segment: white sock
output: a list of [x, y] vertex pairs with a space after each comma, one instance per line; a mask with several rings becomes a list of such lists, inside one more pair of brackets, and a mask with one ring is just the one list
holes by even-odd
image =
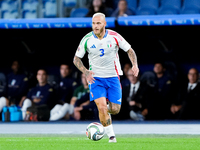
[[2, 111], [3, 107], [7, 106], [6, 105], [6, 98], [5, 97], [1, 97], [0, 100], [0, 113]]
[[28, 107], [32, 106], [32, 103], [30, 99], [25, 99], [23, 103], [23, 105], [21, 109], [22, 113], [23, 121], [25, 119], [26, 113]]
[[53, 107], [55, 108], [52, 108], [50, 112], [50, 116], [52, 116], [56, 113], [61, 109], [63, 105], [58, 104]]
[[56, 114], [55, 112], [52, 116], [51, 115], [49, 120], [51, 121], [55, 121], [63, 118], [66, 114], [69, 108], [69, 104], [67, 103], [65, 103], [61, 108], [59, 111], [58, 110]]
[[111, 136], [115, 136], [115, 135], [112, 124], [111, 125], [104, 127], [105, 131], [105, 132], [108, 136], [110, 139]]
[[71, 105], [70, 103], [69, 108], [69, 113], [71, 116], [74, 112], [74, 105]]

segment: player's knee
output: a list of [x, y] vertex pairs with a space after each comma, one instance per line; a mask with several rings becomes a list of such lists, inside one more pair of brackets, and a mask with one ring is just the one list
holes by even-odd
[[119, 105], [112, 105], [110, 112], [111, 110], [111, 114], [115, 115], [119, 113], [120, 111], [121, 106]]
[[103, 114], [107, 114], [108, 113], [108, 109], [106, 104], [105, 106], [103, 105], [99, 105], [98, 107], [99, 113]]
[[120, 112], [120, 108], [114, 108], [112, 109], [111, 110], [111, 114], [115, 115], [119, 113]]

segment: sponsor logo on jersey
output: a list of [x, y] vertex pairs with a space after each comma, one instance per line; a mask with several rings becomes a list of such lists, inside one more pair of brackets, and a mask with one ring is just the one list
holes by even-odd
[[97, 47], [93, 44], [90, 48], [95, 48]]

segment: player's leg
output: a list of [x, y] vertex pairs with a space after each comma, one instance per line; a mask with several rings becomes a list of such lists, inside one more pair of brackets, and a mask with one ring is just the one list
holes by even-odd
[[105, 131], [105, 132], [108, 136], [109, 138], [109, 142], [116, 142], [115, 134], [113, 129], [111, 116], [110, 116], [107, 106], [106, 98], [104, 97], [102, 97], [97, 99], [96, 98], [95, 102], [97, 106], [99, 113], [99, 117], [100, 121], [104, 127]]
[[115, 115], [119, 113], [121, 108], [122, 95], [122, 91], [119, 79], [116, 77], [112, 77], [114, 78], [109, 78], [108, 81], [109, 87], [107, 91], [108, 93], [107, 97], [109, 101], [108, 102], [108, 109], [109, 113]]
[[3, 107], [8, 106], [9, 102], [9, 100], [7, 98], [3, 97], [1, 97], [0, 100], [0, 113], [2, 111]]
[[[112, 77], [114, 78], [109, 78], [107, 81], [107, 83], [109, 87], [107, 91], [107, 97], [109, 101], [108, 102], [107, 109], [108, 107], [108, 112], [111, 114], [115, 115], [119, 113], [120, 111], [121, 105], [122, 91], [119, 79], [116, 77]], [[116, 142], [115, 134], [113, 134], [114, 135], [110, 137], [109, 142]], [[114, 133], [113, 128], [112, 131]]]
[[66, 114], [68, 110], [69, 105], [70, 104], [66, 103], [65, 104], [61, 106], [59, 110], [51, 116], [50, 115], [50, 119], [48, 120], [53, 121], [54, 121], [62, 119]]
[[[108, 110], [106, 98], [107, 98], [107, 85], [104, 85], [106, 79], [99, 78], [95, 78], [95, 83], [89, 85], [90, 91], [90, 101], [92, 101], [94, 100], [97, 106], [99, 113], [99, 117], [100, 121], [104, 127], [106, 135], [107, 134], [109, 138], [115, 137], [114, 131], [113, 130], [112, 121], [109, 113]], [[116, 138], [115, 141], [116, 143]]]
[[111, 121], [110, 114], [109, 116], [108, 111], [106, 99], [105, 97], [101, 97], [99, 98], [95, 100], [94, 100], [97, 106], [99, 113], [99, 117], [100, 121], [104, 127], [108, 126], [112, 123]]
[[61, 109], [62, 105], [61, 104], [57, 104], [51, 109], [50, 114], [50, 116], [53, 116], [56, 112], [57, 114], [57, 110], [58, 111]]
[[107, 105], [109, 113], [115, 115], [119, 113], [121, 108], [121, 105], [119, 104], [113, 103], [109, 101], [108, 100], [108, 105]]
[[21, 110], [22, 111], [23, 121], [25, 119], [27, 108], [32, 106], [32, 101], [31, 100], [27, 98], [27, 99], [24, 100]]

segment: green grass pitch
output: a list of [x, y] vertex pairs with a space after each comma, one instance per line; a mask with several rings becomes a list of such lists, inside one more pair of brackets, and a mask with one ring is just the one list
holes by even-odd
[[99, 141], [94, 141], [87, 139], [85, 135], [49, 135], [29, 134], [23, 135], [17, 134], [19, 135], [0, 135], [0, 150], [105, 150], [161, 150], [200, 150], [200, 135], [117, 135], [117, 143], [108, 143], [108, 138], [105, 137]]

